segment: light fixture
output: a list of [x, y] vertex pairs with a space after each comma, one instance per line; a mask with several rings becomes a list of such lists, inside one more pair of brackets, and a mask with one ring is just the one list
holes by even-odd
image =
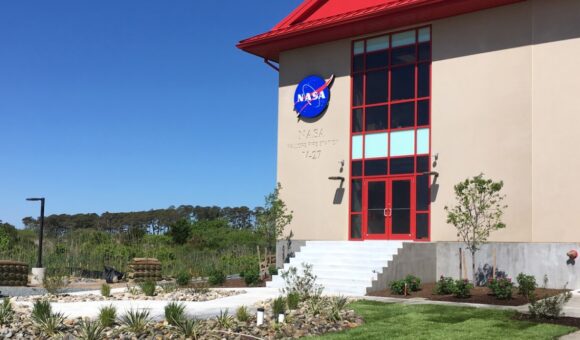
[[264, 308], [258, 308], [257, 311], [257, 326], [259, 326], [263, 324], [264, 322]]

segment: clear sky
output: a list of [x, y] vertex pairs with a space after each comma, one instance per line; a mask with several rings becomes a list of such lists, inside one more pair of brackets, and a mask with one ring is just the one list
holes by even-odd
[[301, 0], [170, 0], [105, 0], [93, 1], [65, 0], [0, 1], [0, 220], [20, 226], [23, 216], [38, 216], [38, 204], [26, 202], [25, 197], [44, 195], [47, 199], [47, 214], [146, 210], [184, 204], [232, 206], [245, 205], [252, 207], [262, 204], [264, 196], [275, 186], [277, 90], [278, 74], [259, 59], [234, 48], [239, 40], [268, 30], [299, 4]]

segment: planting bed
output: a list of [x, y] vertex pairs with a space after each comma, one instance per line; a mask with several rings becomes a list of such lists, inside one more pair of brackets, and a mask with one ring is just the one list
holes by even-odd
[[[438, 301], [461, 302], [494, 305], [513, 306], [521, 306], [529, 303], [528, 299], [522, 296], [517, 294], [517, 289], [514, 289], [512, 299], [506, 300], [498, 300], [495, 296], [491, 295], [490, 290], [486, 287], [476, 287], [471, 290], [471, 298], [457, 298], [452, 295], [437, 295], [433, 294], [435, 283], [427, 283], [421, 285], [421, 289], [417, 292], [412, 292], [407, 296], [394, 294], [393, 295], [389, 289], [377, 292], [369, 293], [370, 296], [378, 296], [410, 299], [411, 298], [422, 298], [430, 300]], [[535, 291], [537, 297], [542, 298], [546, 295], [551, 296], [557, 295], [565, 291], [560, 289], [549, 289], [537, 288]]]

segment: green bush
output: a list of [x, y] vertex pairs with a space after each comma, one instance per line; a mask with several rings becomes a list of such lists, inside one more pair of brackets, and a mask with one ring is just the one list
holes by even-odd
[[156, 284], [154, 281], [150, 280], [147, 280], [143, 282], [138, 285], [145, 296], [155, 296], [156, 288]]
[[460, 298], [469, 298], [471, 295], [471, 289], [473, 289], [473, 285], [467, 280], [459, 280], [455, 281], [455, 288], [453, 294], [455, 297]]
[[397, 280], [390, 282], [389, 286], [390, 290], [393, 294], [401, 295], [405, 294], [405, 289], [406, 281], [404, 280]]
[[270, 265], [268, 269], [268, 272], [270, 276], [273, 276], [278, 274], [278, 268], [274, 265]]
[[286, 305], [286, 298], [282, 296], [279, 297], [273, 300], [272, 305], [272, 312], [274, 316], [276, 319], [278, 315], [281, 314], [285, 313]]
[[287, 296], [286, 301], [287, 299], [287, 305], [289, 310], [294, 310], [298, 309], [299, 304], [300, 300], [300, 295], [296, 292], [290, 292], [292, 293], [288, 293]]
[[241, 322], [246, 322], [250, 319], [250, 315], [248, 310], [246, 306], [240, 306], [236, 311], [236, 318]]
[[112, 305], [108, 305], [110, 306], [104, 306], [99, 309], [99, 312], [98, 319], [100, 323], [103, 327], [112, 327], [115, 323], [117, 315], [116, 308]]
[[181, 320], [185, 319], [185, 306], [183, 303], [171, 302], [164, 307], [165, 317], [166, 321], [171, 325], [176, 326]]
[[249, 269], [244, 272], [244, 280], [247, 286], [254, 286], [261, 282], [260, 278], [260, 274], [258, 268], [251, 268], [253, 269]]
[[66, 289], [67, 283], [67, 277], [63, 274], [53, 270], [47, 270], [46, 274], [43, 280], [43, 286], [49, 294], [56, 295], [60, 294], [65, 287]]
[[529, 299], [535, 292], [535, 290], [537, 287], [536, 278], [532, 275], [527, 275], [523, 273], [519, 273], [516, 279], [518, 284], [518, 294], [519, 294]]
[[103, 284], [102, 283], [100, 291], [102, 296], [105, 297], [110, 297], [111, 295], [111, 285], [110, 287], [107, 283]]
[[406, 282], [408, 286], [408, 290], [415, 292], [420, 290], [420, 287], [421, 281], [419, 278], [412, 275], [407, 275], [405, 279], [405, 283]]
[[181, 286], [185, 286], [189, 284], [192, 278], [192, 276], [189, 272], [185, 271], [180, 271], [176, 278], [176, 283]]
[[[572, 297], [572, 292], [567, 291], [561, 294], [550, 297], [548, 297], [546, 293], [542, 299], [537, 299], [534, 293], [531, 294], [529, 298], [531, 302], [530, 301], [529, 311], [531, 316], [537, 319], [552, 319], [559, 318], [562, 314], [564, 304], [568, 302]], [[548, 278], [545, 274], [543, 288], [546, 288], [548, 283]], [[563, 290], [566, 290], [566, 286], [564, 286]]]
[[223, 285], [225, 283], [226, 279], [226, 275], [223, 271], [223, 270], [218, 269], [214, 269], [210, 274], [208, 278], [208, 283], [213, 286]]
[[447, 277], [441, 276], [439, 280], [436, 284], [435, 286], [434, 293], [437, 295], [448, 295], [453, 294], [456, 287], [455, 286], [455, 282], [452, 277]]
[[488, 282], [487, 286], [491, 291], [494, 296], [501, 300], [507, 300], [512, 298], [513, 282], [508, 278], [499, 278], [497, 279], [492, 279]]

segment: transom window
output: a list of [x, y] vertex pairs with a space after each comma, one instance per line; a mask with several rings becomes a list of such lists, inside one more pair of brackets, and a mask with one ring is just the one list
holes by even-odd
[[429, 239], [429, 177], [426, 173], [430, 172], [431, 106], [431, 31], [429, 26], [355, 41], [352, 45], [352, 91], [351, 152], [351, 239], [361, 239], [362, 198], [363, 178], [403, 175], [416, 175], [416, 239]]

